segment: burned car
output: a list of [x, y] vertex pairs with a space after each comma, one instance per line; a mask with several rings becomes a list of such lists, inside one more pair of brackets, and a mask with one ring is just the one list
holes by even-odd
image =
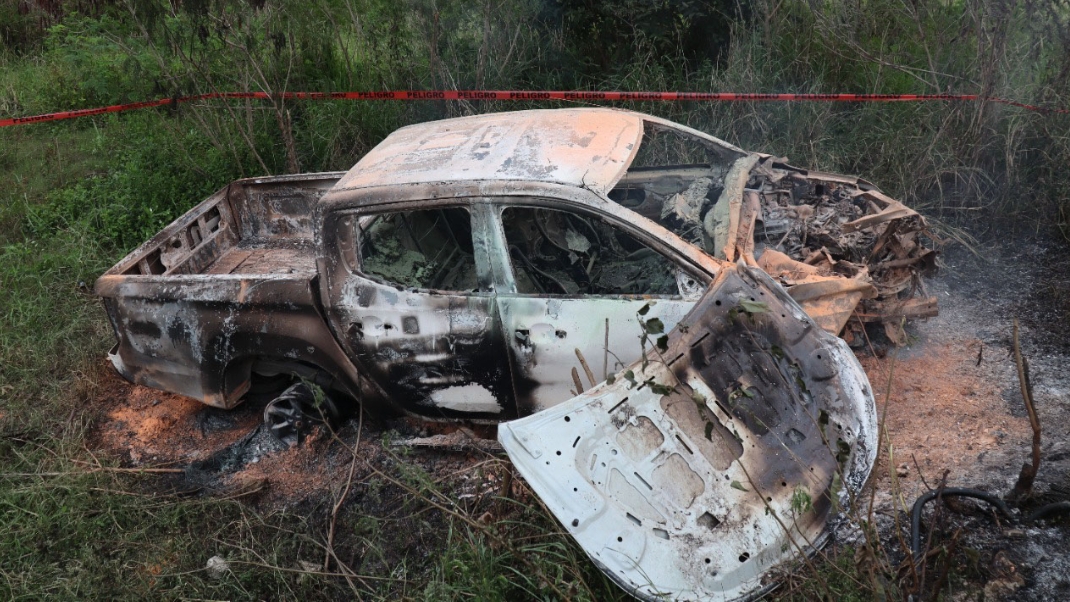
[[933, 315], [936, 301], [917, 297], [921, 273], [932, 267], [934, 254], [923, 243], [924, 219], [860, 179], [796, 169], [778, 158], [746, 151], [692, 129], [640, 113], [608, 109], [561, 109], [492, 114], [413, 125], [392, 133], [347, 172], [245, 179], [234, 182], [188, 212], [104, 274], [95, 285], [119, 341], [109, 357], [127, 380], [230, 409], [253, 392], [273, 398], [264, 413], [273, 431], [295, 439], [311, 412], [311, 381], [325, 391], [331, 413], [357, 403], [371, 412], [409, 414], [427, 419], [503, 423], [498, 436], [521, 472], [598, 564], [623, 586], [642, 598], [740, 598], [761, 592], [768, 567], [820, 545], [833, 509], [864, 482], [875, 456], [876, 426], [867, 379], [843, 340], [869, 322], [883, 322], [890, 338], [901, 337], [901, 318]]

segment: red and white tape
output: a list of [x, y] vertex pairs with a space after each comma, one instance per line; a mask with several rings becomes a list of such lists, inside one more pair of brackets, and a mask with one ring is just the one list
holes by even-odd
[[150, 101], [50, 113], [40, 115], [0, 119], [0, 127], [60, 120], [213, 99], [356, 100], [483, 100], [516, 101], [556, 100], [575, 101], [660, 101], [681, 102], [738, 101], [813, 101], [858, 102], [986, 101], [1014, 106], [1038, 112], [1070, 114], [1070, 110], [1035, 106], [1000, 98], [975, 95], [929, 94], [781, 94], [747, 93], [659, 92], [590, 91], [517, 91], [463, 90], [338, 92], [288, 92], [272, 94], [261, 92], [222, 92], [167, 98]]

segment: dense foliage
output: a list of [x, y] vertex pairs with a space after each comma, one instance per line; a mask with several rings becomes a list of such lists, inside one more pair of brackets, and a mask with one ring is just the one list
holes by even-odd
[[[1070, 4], [1065, 0], [682, 0], [181, 0], [0, 0], [0, 116], [23, 115], [200, 92], [247, 90], [274, 92], [403, 89], [606, 89], [764, 92], [973, 93], [1047, 106], [1070, 107]], [[118, 258], [208, 194], [238, 176], [348, 168], [387, 133], [402, 125], [441, 117], [560, 104], [469, 102], [275, 102], [218, 101], [0, 130], [0, 347], [0, 459], [15, 473], [65, 473], [83, 465], [85, 428], [94, 418], [82, 405], [91, 395], [110, 336], [102, 314], [85, 287]], [[686, 123], [744, 147], [788, 157], [797, 165], [862, 175], [895, 196], [948, 221], [999, 219], [1025, 231], [1070, 218], [1070, 117], [980, 102], [911, 104], [793, 103], [633, 103], [630, 107]], [[201, 568], [204, 559], [183, 557], [212, 537], [237, 539], [289, 565], [306, 522], [291, 515], [253, 517], [233, 502], [162, 502], [143, 515], [144, 499], [113, 491], [132, 482], [84, 476], [0, 480], [0, 593], [73, 597], [265, 597], [325, 592], [284, 572], [244, 571], [233, 589], [195, 577], [174, 577], [163, 592], [149, 576], [126, 579], [130, 568], [158, 563], [177, 573]], [[472, 531], [458, 528], [438, 563], [398, 577], [428, 582], [406, 587], [406, 597], [509, 599], [533, 593], [515, 577], [529, 569]], [[535, 553], [539, 567], [578, 562], [577, 550], [560, 540]], [[617, 591], [596, 585], [575, 595]]]

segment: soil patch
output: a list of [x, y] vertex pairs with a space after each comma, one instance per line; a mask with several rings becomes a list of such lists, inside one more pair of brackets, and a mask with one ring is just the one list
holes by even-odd
[[[483, 450], [493, 450], [494, 428], [423, 422], [410, 419], [386, 421], [351, 419], [333, 431], [318, 424], [299, 446], [289, 447], [261, 427], [263, 404], [245, 403], [230, 411], [216, 409], [188, 398], [128, 383], [108, 365], [101, 365], [100, 387], [94, 401], [100, 415], [90, 438], [91, 446], [117, 457], [125, 467], [178, 467], [186, 470], [171, 486], [173, 490], [189, 493], [199, 490], [233, 496], [248, 496], [262, 507], [289, 508], [313, 501], [345, 486], [353, 456], [350, 450], [356, 448], [355, 483], [375, 479], [375, 470], [402, 460], [435, 475], [458, 477], [457, 482], [446, 483], [454, 494], [473, 496], [476, 488], [464, 485], [466, 469], [501, 457]], [[418, 446], [398, 445], [401, 440], [414, 440]]]
[[[977, 358], [983, 344], [979, 339], [963, 338], [946, 342], [932, 342], [917, 350], [903, 350], [899, 358], [894, 350], [883, 358], [870, 356], [860, 358], [873, 386], [879, 410], [884, 414], [886, 445], [890, 444], [893, 453], [881, 455], [874, 472], [882, 490], [891, 490], [893, 478], [888, 470], [890, 461], [903, 496], [909, 501], [940, 481], [943, 471], [948, 470], [950, 482], [969, 481], [972, 486], [977, 477], [986, 471], [996, 456], [1001, 467], [1004, 462], [1004, 451], [1008, 444], [1030, 440], [1031, 432], [1027, 418], [1013, 415], [1003, 396], [1003, 387], [992, 386], [991, 366], [978, 365]], [[890, 397], [885, 398], [888, 386], [889, 370], [893, 370]]]
[[243, 406], [233, 411], [225, 411], [210, 407], [186, 397], [130, 384], [119, 376], [109, 364], [103, 361], [95, 403], [102, 415], [90, 441], [96, 447], [112, 453], [132, 466], [187, 464], [205, 459], [215, 452], [239, 440], [260, 422], [260, 415], [255, 408]]
[[[1022, 351], [1030, 365], [1035, 401], [1043, 432], [1042, 462], [1035, 486], [1036, 500], [1022, 509], [1019, 519], [1040, 504], [1069, 498], [1070, 482], [1070, 382], [1065, 299], [1050, 292], [1062, 290], [1069, 278], [1059, 266], [1070, 266], [1066, 246], [1056, 241], [995, 239], [979, 244], [977, 254], [959, 245], [945, 250], [939, 275], [924, 284], [940, 301], [940, 316], [908, 326], [911, 343], [895, 352], [878, 349], [879, 358], [864, 350], [859, 353], [882, 410], [889, 369], [895, 367], [884, 425], [893, 456], [883, 453], [873, 476], [877, 485], [875, 507], [878, 530], [896, 562], [906, 557], [898, 543], [906, 534], [906, 512], [920, 493], [938, 486], [946, 471], [946, 485], [981, 489], [1003, 497], [1012, 489], [1022, 464], [1029, 459], [1032, 432], [1028, 424], [1012, 353], [1013, 319], [1019, 319]], [[946, 544], [961, 529], [951, 573], [957, 599], [1057, 600], [1070, 598], [1070, 529], [1065, 521], [1032, 523], [995, 520], [988, 507], [968, 501], [929, 505], [923, 525], [926, 536], [932, 529], [934, 546]]]

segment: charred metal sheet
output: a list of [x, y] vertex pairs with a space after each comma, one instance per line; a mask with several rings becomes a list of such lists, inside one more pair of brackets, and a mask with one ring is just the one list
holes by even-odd
[[747, 177], [760, 157], [756, 155], [748, 155], [735, 162], [726, 177], [724, 190], [704, 219], [704, 230], [708, 238], [706, 248], [714, 256], [732, 261], [735, 257], [734, 243], [736, 243], [739, 215], [742, 205], [743, 189], [747, 181]]
[[331, 198], [344, 197], [345, 191], [368, 187], [397, 186], [423, 182], [509, 180], [560, 183], [606, 191], [618, 180], [633, 157], [643, 132], [643, 121], [637, 113], [607, 109], [565, 109], [552, 111], [525, 111], [482, 115], [415, 125], [399, 129], [374, 148], [344, 176], [332, 193]]
[[119, 340], [110, 357], [118, 372], [132, 382], [192, 397], [214, 407], [234, 408], [250, 386], [250, 372], [260, 358], [275, 358], [299, 365], [316, 366], [338, 379], [343, 391], [361, 381], [316, 308], [309, 272], [287, 277], [207, 276], [172, 277], [166, 284], [98, 281], [98, 294], [108, 295], [104, 304]]
[[844, 342], [818, 327], [788, 295], [762, 271], [742, 265], [722, 271], [702, 299], [669, 336], [665, 350], [574, 399], [534, 415], [499, 426], [499, 440], [521, 473], [555, 516], [603, 571], [630, 593], [644, 600], [733, 600], [754, 598], [773, 584], [768, 571], [823, 544], [837, 509], [862, 487], [875, 461], [877, 436], [875, 405], [867, 377]]
[[472, 216], [480, 214], [478, 209], [455, 207], [424, 207], [420, 209], [367, 215], [351, 212], [337, 213], [326, 226], [337, 246], [332, 245], [324, 264], [323, 297], [327, 318], [345, 350], [368, 378], [380, 384], [390, 402], [399, 410], [434, 419], [464, 418], [496, 422], [517, 416], [505, 343], [489, 280], [486, 243], [473, 238]]
[[329, 310], [332, 321], [341, 332], [343, 346], [360, 364], [367, 376], [381, 383], [388, 397], [399, 407], [412, 413], [434, 418], [461, 417], [497, 421], [516, 416], [509, 379], [509, 370], [499, 324], [494, 318], [494, 298], [490, 295], [430, 294], [422, 291], [402, 290], [364, 279], [352, 278], [341, 285], [338, 300]]
[[251, 375], [260, 361], [268, 359], [288, 365], [287, 370], [300, 372], [314, 366], [344, 393], [354, 396], [371, 384], [361, 378], [327, 326], [318, 307], [314, 285], [317, 271], [310, 214], [315, 201], [340, 178], [340, 172], [242, 180], [222, 189], [145, 243], [98, 279], [94, 292], [101, 297], [118, 341], [109, 356], [119, 373], [132, 382], [185, 395], [222, 409], [235, 406], [249, 388]]
[[[761, 200], [761, 224], [755, 228], [756, 254], [768, 250], [780, 252], [796, 262], [815, 268], [801, 281], [781, 271], [771, 272], [814, 315], [826, 316], [827, 325], [841, 332], [846, 322], [846, 306], [853, 305], [860, 320], [883, 322], [890, 338], [898, 344], [904, 341], [900, 324], [887, 309], [907, 303], [921, 288], [920, 276], [935, 269], [935, 252], [923, 242], [928, 233], [924, 218], [898, 201], [887, 196], [866, 182], [850, 177], [799, 170], [767, 158], [752, 171], [748, 187], [756, 190]], [[832, 284], [814, 285], [815, 278], [854, 280], [838, 285], [843, 289], [836, 293]], [[933, 313], [915, 313], [912, 317], [935, 315], [935, 301], [928, 300]], [[785, 265], [780, 256], [763, 263]], [[806, 286], [807, 292], [792, 292], [795, 286]], [[812, 296], [816, 285], [822, 291], [819, 297]], [[850, 327], [859, 328], [856, 320]]]
[[792, 297], [819, 326], [831, 333], [840, 333], [863, 298], [872, 298], [876, 293], [865, 268], [860, 269], [850, 276], [844, 274], [826, 275], [816, 266], [797, 261], [774, 249], [766, 249], [756, 264], [777, 281], [785, 286]]

